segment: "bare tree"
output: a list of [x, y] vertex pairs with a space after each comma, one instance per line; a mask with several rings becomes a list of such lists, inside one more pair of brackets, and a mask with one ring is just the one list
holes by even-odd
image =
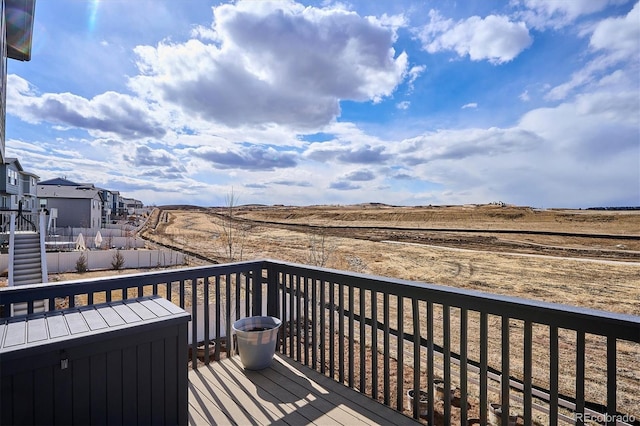
[[229, 193], [225, 196], [225, 203], [223, 216], [221, 224], [221, 230], [219, 237], [223, 246], [224, 254], [227, 260], [231, 262], [236, 260], [241, 261], [243, 258], [245, 242], [250, 231], [253, 227], [252, 225], [239, 222], [236, 216], [236, 209], [238, 201], [238, 197], [232, 188]]
[[327, 230], [324, 226], [316, 230], [312, 230], [309, 234], [309, 241], [308, 264], [314, 266], [322, 267], [326, 266], [329, 260], [337, 248], [335, 242], [330, 239], [327, 234]]

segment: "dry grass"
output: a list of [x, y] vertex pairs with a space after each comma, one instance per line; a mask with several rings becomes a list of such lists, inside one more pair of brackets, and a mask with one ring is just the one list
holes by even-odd
[[[242, 260], [269, 258], [304, 263], [309, 261], [314, 239], [320, 232], [326, 239], [326, 267], [437, 284], [636, 315], [640, 315], [640, 239], [582, 238], [553, 235], [509, 234], [428, 233], [424, 232], [401, 235], [405, 231], [361, 234], [341, 227], [355, 226], [382, 227], [544, 231], [639, 236], [640, 212], [621, 212], [554, 210], [537, 211], [532, 209], [492, 206], [415, 207], [366, 206], [269, 207], [243, 207], [236, 211], [237, 217], [253, 221], [242, 241]], [[158, 242], [187, 250], [217, 261], [226, 261], [220, 235], [223, 226], [215, 210], [165, 210], [165, 219], [152, 231], [147, 229], [146, 236]], [[621, 342], [618, 347], [618, 403], [620, 411], [640, 417], [640, 379], [638, 346]], [[589, 336], [587, 344], [587, 400], [604, 403], [605, 343], [597, 337]], [[576, 335], [560, 330], [560, 393], [573, 394], [573, 350]], [[548, 386], [548, 328], [535, 326], [534, 331], [534, 349], [538, 357], [534, 362], [533, 378], [536, 385]], [[510, 327], [513, 376], [522, 377], [522, 323], [513, 320]], [[490, 318], [490, 341], [500, 342], [499, 318]], [[500, 353], [498, 347], [490, 351], [489, 365], [500, 368]], [[476, 336], [470, 335], [469, 358], [478, 359]], [[478, 319], [469, 315], [469, 330], [478, 329]], [[451, 320], [452, 327], [459, 328], [459, 319], [454, 309]], [[455, 352], [460, 344], [453, 333], [452, 347]], [[267, 222], [302, 225], [296, 228]], [[391, 304], [391, 318], [395, 318], [396, 305]], [[68, 275], [58, 279], [78, 279], [78, 275]], [[443, 314], [436, 309], [436, 324]], [[436, 334], [436, 343], [441, 344], [442, 334]], [[604, 252], [609, 260], [600, 259]], [[544, 255], [548, 250], [556, 256]], [[314, 230], [307, 225], [321, 226]], [[403, 312], [411, 312], [408, 305]], [[404, 328], [410, 327], [409, 318]]]

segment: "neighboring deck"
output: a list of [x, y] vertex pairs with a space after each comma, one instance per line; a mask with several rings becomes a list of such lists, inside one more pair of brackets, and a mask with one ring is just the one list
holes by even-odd
[[420, 424], [414, 420], [310, 369], [277, 353], [271, 367], [260, 371], [244, 370], [237, 356], [203, 366], [189, 372], [189, 423], [196, 425], [210, 424], [263, 425], [271, 424], [292, 425], [360, 425]]

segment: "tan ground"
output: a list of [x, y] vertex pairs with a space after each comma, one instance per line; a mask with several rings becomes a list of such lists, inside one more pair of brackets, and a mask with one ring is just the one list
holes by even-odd
[[[636, 315], [640, 315], [640, 211], [539, 210], [504, 206], [394, 207], [381, 205], [353, 206], [273, 207], [247, 206], [232, 209], [233, 223], [225, 216], [229, 209], [167, 208], [155, 212], [142, 234], [148, 239], [191, 253], [190, 262], [194, 264], [263, 258], [271, 258], [390, 277], [413, 280]], [[620, 410], [640, 417], [640, 370], [640, 354], [637, 345], [620, 344], [618, 366], [621, 374], [618, 391]], [[595, 338], [587, 363], [594, 380], [589, 386], [587, 398], [602, 401], [601, 377], [604, 343]], [[568, 354], [572, 353], [573, 337], [561, 334], [560, 345]], [[491, 231], [538, 231], [557, 234], [462, 232], [462, 230]], [[543, 382], [548, 360], [543, 358], [535, 361]], [[549, 342], [543, 330], [535, 333], [535, 344]], [[561, 385], [568, 393], [572, 384], [561, 376]], [[514, 338], [523, 330], [517, 322], [513, 327]], [[561, 361], [561, 368], [570, 369], [572, 360]], [[556, 233], [586, 234], [580, 236], [560, 235]], [[71, 279], [68, 275], [56, 279]]]

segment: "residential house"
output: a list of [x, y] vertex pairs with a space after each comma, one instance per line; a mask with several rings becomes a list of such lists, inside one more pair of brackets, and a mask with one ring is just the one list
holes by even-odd
[[112, 217], [114, 210], [113, 206], [114, 204], [114, 192], [106, 189], [101, 189], [101, 194], [103, 202], [102, 211], [102, 222], [103, 226], [107, 224], [111, 223]]
[[73, 182], [63, 178], [58, 178], [45, 181], [39, 182], [37, 186], [37, 195], [40, 200], [40, 207], [47, 209], [50, 213], [54, 207], [57, 211], [56, 226], [60, 228], [65, 227], [74, 227], [98, 229], [102, 226], [103, 198], [103, 190], [91, 184], [81, 184]]
[[17, 158], [5, 158], [4, 164], [0, 164], [0, 176], [4, 176], [4, 179], [0, 179], [0, 210], [18, 210], [20, 206], [23, 212], [36, 212], [39, 207], [36, 191], [36, 187], [39, 177], [32, 173], [25, 172]]

